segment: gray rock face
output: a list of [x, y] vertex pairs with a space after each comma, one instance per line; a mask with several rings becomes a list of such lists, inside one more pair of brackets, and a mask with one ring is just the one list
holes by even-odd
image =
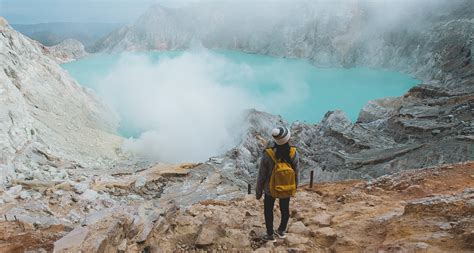
[[[291, 126], [292, 136], [291, 144], [297, 147], [301, 155], [301, 176], [303, 181], [308, 180], [310, 170], [315, 170], [316, 181], [337, 180], [351, 178], [370, 178], [392, 173], [406, 169], [427, 167], [470, 160], [474, 159], [473, 140], [474, 131], [472, 123], [474, 105], [472, 92], [466, 89], [467, 94], [459, 95], [436, 89], [442, 96], [437, 95], [426, 98], [420, 94], [434, 90], [433, 86], [426, 90], [424, 86], [419, 86], [409, 91], [403, 98], [392, 98], [387, 101], [376, 101], [372, 102], [375, 106], [365, 106], [358, 122], [352, 124], [342, 112], [328, 112], [319, 125], [309, 125], [301, 123], [296, 123]], [[227, 157], [239, 164], [253, 165], [249, 167], [239, 167], [234, 174], [248, 182], [254, 182], [258, 168], [258, 162], [256, 157], [260, 156], [264, 146], [262, 138], [266, 140], [271, 140], [268, 134], [275, 125], [282, 124], [276, 118], [267, 126], [260, 128], [257, 132], [247, 135], [242, 144], [236, 150], [240, 152], [229, 153]], [[245, 168], [244, 172], [238, 172], [240, 168]]]
[[384, 119], [394, 115], [399, 107], [401, 106], [401, 102], [399, 98], [384, 98], [370, 101], [361, 109], [357, 122], [362, 123], [369, 123], [374, 122], [374, 124], [381, 124], [380, 119]]

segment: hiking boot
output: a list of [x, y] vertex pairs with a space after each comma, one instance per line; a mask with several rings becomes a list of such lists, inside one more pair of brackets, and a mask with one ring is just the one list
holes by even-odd
[[280, 239], [286, 238], [286, 232], [284, 231], [276, 230], [274, 231], [275, 235], [276, 235], [280, 238], [282, 238]]
[[271, 242], [276, 242], [276, 240], [274, 236], [272, 235], [266, 235], [262, 237], [263, 242], [264, 241]]

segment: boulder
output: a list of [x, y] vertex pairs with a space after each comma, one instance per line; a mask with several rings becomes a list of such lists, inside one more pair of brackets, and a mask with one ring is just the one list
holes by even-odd
[[437, 129], [435, 129], [430, 132], [434, 135], [437, 135], [441, 133], [441, 130]]
[[92, 202], [96, 200], [98, 195], [99, 194], [95, 191], [90, 189], [86, 189], [88, 190], [85, 190], [83, 194], [80, 195], [81, 199]]
[[414, 244], [414, 247], [416, 251], [423, 251], [429, 249], [430, 245], [426, 243], [422, 242], [418, 242]]
[[4, 201], [5, 202], [10, 202], [17, 198], [21, 195], [22, 190], [22, 186], [21, 185], [17, 185], [13, 187], [12, 187], [8, 190], [3, 193], [2, 198]]
[[197, 238], [195, 244], [198, 247], [203, 247], [208, 246], [214, 244], [217, 239], [223, 234], [223, 231], [216, 225], [210, 224], [206, 224], [202, 226]]
[[309, 240], [308, 238], [301, 235], [293, 234], [287, 234], [287, 238], [286, 236], [285, 241], [287, 243], [288, 247], [294, 247], [300, 245], [305, 244], [309, 242]]
[[140, 188], [144, 187], [147, 181], [147, 179], [145, 177], [141, 176], [137, 178], [134, 184], [134, 185], [136, 189], [140, 189]]
[[66, 235], [54, 243], [54, 246], [53, 253], [68, 252], [76, 252], [78, 248], [82, 245], [87, 236], [89, 232], [87, 228], [78, 226], [80, 227], [77, 227]]
[[377, 120], [389, 118], [391, 116], [395, 113], [397, 108], [401, 105], [401, 98], [384, 98], [370, 101], [361, 109], [358, 117], [357, 122], [362, 123], [369, 123]]
[[198, 221], [192, 216], [185, 215], [181, 215], [177, 217], [176, 217], [175, 221], [178, 226], [187, 226], [196, 224]]
[[310, 224], [314, 224], [322, 227], [326, 226], [330, 226], [333, 216], [329, 214], [326, 212], [322, 212], [318, 213], [313, 217], [310, 220]]
[[118, 247], [125, 237], [125, 225], [121, 219], [119, 220], [109, 220], [95, 224], [89, 228], [91, 232], [84, 242], [80, 246], [77, 252], [92, 252], [96, 253], [103, 252], [117, 252]]
[[89, 187], [88, 184], [84, 183], [75, 183], [71, 185], [73, 186], [73, 188], [76, 193], [81, 194], [85, 192]]
[[21, 192], [19, 197], [24, 200], [32, 198], [31, 197], [31, 196], [29, 192], [27, 191], [23, 191]]
[[145, 218], [142, 225], [141, 224], [141, 229], [138, 234], [134, 239], [135, 242], [140, 243], [146, 241], [152, 230], [155, 225], [155, 222], [162, 222], [163, 218], [157, 212], [153, 212]]
[[[100, 221], [112, 215], [113, 213], [118, 212], [119, 212], [118, 208], [106, 208], [98, 211], [92, 212], [85, 217], [81, 224], [83, 226], [89, 226], [99, 222]], [[73, 215], [75, 215], [74, 212], [71, 211]]]
[[243, 231], [239, 229], [226, 229], [226, 242], [228, 242], [234, 247], [236, 247], [242, 249], [247, 248], [251, 246], [251, 243], [247, 234]]
[[290, 225], [288, 232], [291, 233], [303, 235], [309, 235], [310, 233], [310, 229], [303, 224], [303, 222], [299, 221]]
[[117, 250], [119, 253], [123, 253], [126, 252], [127, 248], [127, 239], [123, 239], [121, 243], [118, 245]]
[[331, 111], [327, 112], [321, 122], [321, 126], [323, 129], [332, 131], [342, 133], [350, 129], [352, 125], [351, 121], [344, 112], [339, 110], [334, 110], [336, 111]]
[[316, 241], [317, 241], [323, 245], [329, 246], [330, 245], [336, 240], [337, 236], [336, 232], [331, 228], [329, 227], [324, 227], [318, 229], [313, 232], [316, 239]]

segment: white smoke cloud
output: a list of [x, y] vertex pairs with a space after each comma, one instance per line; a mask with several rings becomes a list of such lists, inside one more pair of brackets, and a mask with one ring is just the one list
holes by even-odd
[[[230, 149], [238, 143], [244, 127], [241, 122], [243, 110], [251, 108], [266, 110], [265, 104], [275, 104], [276, 99], [287, 101], [280, 106], [287, 105], [301, 96], [294, 91], [290, 80], [283, 78], [280, 86], [265, 100], [255, 95], [241, 83], [234, 80], [252, 80], [255, 74], [250, 66], [230, 62], [217, 54], [203, 50], [199, 51], [186, 52], [176, 57], [153, 61], [149, 57], [126, 54], [122, 56], [118, 63], [108, 75], [100, 81], [97, 89], [100, 96], [120, 114], [123, 120], [133, 128], [145, 131], [137, 138], [131, 138], [124, 142], [123, 150], [137, 154], [149, 159], [173, 163], [180, 162], [201, 161]], [[299, 83], [300, 91], [304, 91], [305, 83]], [[284, 100], [281, 93], [286, 93]]]

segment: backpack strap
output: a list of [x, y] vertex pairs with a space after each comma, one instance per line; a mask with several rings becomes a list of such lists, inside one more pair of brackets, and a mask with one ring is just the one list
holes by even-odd
[[[278, 163], [278, 158], [277, 160], [276, 155], [272, 148], [268, 148], [265, 150], [266, 152], [275, 163]], [[293, 159], [295, 158], [296, 154], [296, 147], [291, 147], [290, 150], [290, 158]]]
[[278, 163], [276, 156], [272, 148], [267, 148], [266, 151], [267, 155], [268, 154], [275, 164]]
[[294, 159], [296, 155], [296, 150], [297, 152], [296, 147], [291, 147], [290, 150], [290, 158], [293, 159]]

